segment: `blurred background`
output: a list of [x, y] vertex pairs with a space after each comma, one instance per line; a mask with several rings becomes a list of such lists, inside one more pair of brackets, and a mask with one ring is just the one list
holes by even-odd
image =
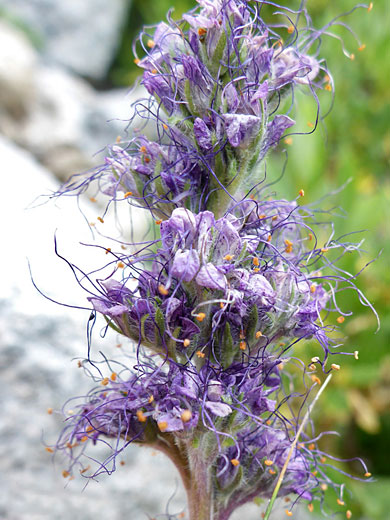
[[[49, 304], [32, 288], [25, 258], [29, 258], [39, 282], [50, 296], [70, 304], [80, 304], [75, 283], [62, 272], [53, 252], [53, 229], [60, 228], [64, 244], [80, 241], [82, 222], [75, 206], [47, 207], [24, 211], [37, 196], [51, 191], [72, 174], [86, 170], [102, 161], [98, 152], [122, 134], [138, 92], [130, 88], [140, 72], [133, 63], [131, 44], [141, 26], [164, 20], [167, 9], [174, 8], [174, 19], [193, 6], [192, 0], [67, 0], [0, 0], [0, 141], [2, 176], [1, 238], [6, 251], [2, 258], [0, 304], [0, 371], [4, 387], [0, 401], [5, 413], [0, 426], [0, 519], [12, 520], [54, 518], [146, 518], [144, 511], [154, 514], [163, 510], [170, 495], [175, 493], [175, 474], [168, 462], [162, 464], [130, 447], [125, 467], [101, 484], [88, 486], [83, 494], [79, 484], [63, 489], [60, 467], [53, 468], [41, 445], [43, 429], [54, 441], [62, 420], [46, 416], [46, 407], [59, 408], [66, 398], [89, 386], [70, 360], [72, 356], [85, 355], [85, 321], [89, 314]], [[341, 325], [346, 337], [345, 350], [360, 352], [358, 362], [353, 357], [341, 358], [342, 369], [334, 378], [318, 406], [317, 430], [337, 430], [341, 436], [327, 438], [320, 447], [343, 459], [362, 455], [376, 481], [370, 485], [345, 479], [354, 496], [348, 502], [354, 518], [364, 520], [390, 519], [390, 176], [390, 4], [385, 0], [377, 0], [370, 12], [362, 8], [347, 19], [366, 47], [361, 53], [355, 40], [343, 31], [348, 50], [356, 56], [352, 61], [345, 56], [337, 39], [324, 39], [322, 50], [336, 83], [334, 107], [314, 135], [293, 137], [284, 144], [288, 152], [288, 169], [276, 188], [280, 197], [295, 198], [301, 187], [308, 204], [348, 184], [324, 203], [325, 207], [337, 207], [336, 236], [358, 230], [356, 241], [364, 240], [363, 253], [344, 257], [342, 267], [355, 274], [375, 257], [375, 261], [358, 276], [357, 284], [375, 307], [382, 322], [378, 333], [374, 313], [360, 304], [355, 293], [346, 291], [341, 300], [343, 308], [355, 313]], [[354, 7], [353, 0], [308, 2], [314, 25], [320, 28], [335, 16]], [[300, 128], [309, 131], [314, 115], [313, 100], [301, 94], [297, 99]], [[282, 170], [284, 157], [273, 155], [269, 161], [268, 177], [275, 180]], [[183, 495], [177, 492], [172, 509], [183, 507]], [[357, 465], [344, 463], [344, 471], [359, 474]], [[84, 202], [87, 215], [96, 218], [96, 208]], [[330, 95], [319, 100], [327, 107]]]

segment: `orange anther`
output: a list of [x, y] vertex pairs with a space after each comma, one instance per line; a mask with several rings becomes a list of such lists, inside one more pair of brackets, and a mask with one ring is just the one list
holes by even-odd
[[332, 91], [332, 86], [330, 84], [326, 84], [324, 88], [326, 90], [330, 92]]
[[295, 28], [293, 25], [291, 25], [287, 28], [287, 32], [290, 34], [292, 34], [294, 32]]
[[310, 287], [310, 292], [313, 293], [316, 291], [316, 285], [312, 284]]
[[168, 127], [164, 122], [163, 127], [166, 131], [168, 128]]
[[47, 412], [50, 416], [53, 412], [53, 408], [48, 408], [47, 411]]
[[151, 394], [148, 399], [148, 403], [150, 404], [154, 401], [154, 397], [153, 394]]
[[340, 365], [336, 364], [332, 364], [331, 367], [332, 369], [337, 371], [340, 370]]
[[117, 374], [113, 372], [110, 377], [111, 380], [114, 381], [117, 379]]
[[257, 331], [255, 335], [256, 339], [259, 339], [263, 335], [261, 331]]
[[162, 224], [162, 220], [160, 219], [158, 220], [156, 220], [155, 223], [157, 225], [161, 225]]
[[125, 461], [121, 460], [120, 463], [121, 466], [124, 466], [125, 465]]
[[117, 268], [122, 269], [126, 266], [125, 265], [124, 263], [120, 261], [119, 263], [118, 261]]
[[292, 145], [293, 143], [293, 138], [291, 137], [286, 137], [284, 140], [284, 142], [288, 145]]
[[260, 270], [260, 268], [256, 267], [252, 270], [256, 273], [258, 273]]
[[345, 321], [345, 317], [343, 316], [339, 316], [336, 321], [341, 324], [342, 323]]
[[154, 41], [151, 39], [150, 38], [147, 42], [147, 46], [150, 48], [152, 48], [156, 45]]
[[320, 486], [321, 490], [326, 491], [328, 489], [328, 485], [326, 483], [322, 483]]
[[321, 252], [324, 253], [328, 252], [330, 250], [328, 248], [324, 247], [325, 248], [321, 248]]
[[205, 357], [205, 353], [201, 352], [202, 351], [197, 351], [196, 354], [198, 358], [203, 358]]
[[369, 472], [367, 472], [363, 475], [368, 478], [372, 476], [373, 475]]
[[190, 344], [190, 340], [188, 339], [184, 339], [183, 344], [184, 347], [188, 347]]
[[320, 462], [322, 463], [325, 463], [326, 461], [326, 457], [324, 456], [320, 458]]
[[68, 471], [64, 470], [62, 471], [62, 475], [65, 479], [66, 478], [70, 476], [70, 473]]
[[347, 510], [346, 513], [346, 518], [349, 519], [352, 517], [352, 512], [349, 510]]
[[286, 509], [285, 512], [287, 516], [292, 517], [293, 515], [292, 511]]
[[155, 68], [151, 70], [152, 75], [153, 74], [157, 74], [158, 70], [157, 72], [157, 68], [156, 70]]
[[278, 215], [274, 215], [272, 218], [272, 221], [276, 221], [278, 219]]
[[97, 200], [95, 197], [90, 197], [90, 201], [94, 203], [98, 201]]
[[305, 194], [304, 190], [302, 189], [300, 189], [299, 192], [299, 196], [303, 197]]
[[104, 222], [103, 218], [99, 217], [97, 217], [97, 220], [102, 223], [104, 223]]
[[355, 58], [355, 54], [351, 53], [349, 56], [349, 58], [353, 61]]
[[272, 423], [272, 422], [270, 419], [266, 421], [267, 426], [268, 425], [271, 425]]
[[146, 153], [147, 151], [146, 145], [145, 147], [144, 145], [140, 147], [139, 150], [141, 153]]
[[201, 37], [205, 35], [206, 33], [207, 35], [207, 30], [204, 28], [200, 27], [199, 29], [198, 27], [198, 35]]
[[161, 432], [165, 432], [166, 431], [168, 427], [168, 423], [165, 421], [161, 421], [157, 423], [159, 428]]
[[266, 466], [270, 466], [275, 462], [269, 459], [266, 459], [264, 462], [264, 463]]
[[370, 2], [370, 3], [367, 9], [369, 13], [372, 9], [373, 7], [373, 2]]
[[308, 445], [308, 449], [312, 451], [315, 449], [315, 445], [316, 444], [312, 443]]
[[224, 260], [229, 261], [233, 260], [234, 256], [235, 255], [228, 254], [226, 256], [225, 254]]
[[318, 384], [319, 385], [321, 384], [321, 380], [316, 376], [315, 375], [311, 375], [311, 378], [313, 382]]
[[84, 442], [83, 443], [87, 441], [88, 440], [88, 436], [83, 436], [80, 440], [80, 442]]
[[101, 381], [101, 385], [103, 386], [107, 386], [109, 382], [109, 378], [107, 377], [106, 377]]
[[124, 198], [127, 198], [132, 196], [133, 194], [133, 192], [129, 191], [124, 194]]
[[312, 122], [308, 121], [307, 124], [308, 127], [310, 128], [314, 128], [314, 124]]
[[254, 264], [257, 268], [260, 264], [259, 259], [257, 257], [253, 257], [252, 262], [253, 262], [253, 266]]
[[231, 459], [230, 461], [233, 466], [238, 466], [240, 463], [241, 462], [237, 459]]
[[139, 64], [141, 60], [139, 58], [135, 58], [134, 61], [134, 62], [137, 66]]
[[168, 295], [169, 292], [168, 291], [165, 287], [165, 286], [161, 284], [158, 286], [158, 290], [160, 294], [164, 296]]
[[45, 448], [47, 452], [52, 453], [55, 451], [51, 448], [49, 447], [47, 447]]
[[136, 414], [137, 416], [138, 421], [141, 422], [145, 422], [147, 421], [147, 417], [145, 415], [142, 410], [137, 410]]
[[239, 348], [242, 350], [245, 350], [246, 348], [246, 343], [245, 341], [241, 341], [240, 344]]
[[94, 430], [94, 427], [90, 425], [88, 425], [86, 429], [87, 434], [88, 433]]
[[272, 238], [272, 236], [270, 233], [267, 238], [267, 242], [270, 242]]
[[109, 247], [105, 249], [105, 253], [108, 254], [112, 251], [110, 247]]
[[365, 46], [367, 45], [363, 44], [358, 48], [358, 52], [359, 50], [361, 52], [362, 51], [367, 47]]
[[313, 240], [313, 234], [309, 233], [308, 237], [309, 241]]
[[273, 469], [271, 467], [268, 471], [271, 475], [275, 475], [276, 473], [277, 472]]
[[314, 508], [314, 506], [311, 502], [310, 504], [309, 502], [308, 507], [309, 512], [313, 512]]
[[184, 410], [181, 415], [181, 420], [185, 423], [191, 420], [192, 416], [192, 412], [189, 410]]
[[338, 505], [343, 506], [345, 505], [345, 502], [338, 498], [337, 497], [337, 501]]
[[201, 312], [202, 313], [198, 313], [196, 316], [197, 321], [201, 322], [205, 319], [206, 315], [205, 313]]

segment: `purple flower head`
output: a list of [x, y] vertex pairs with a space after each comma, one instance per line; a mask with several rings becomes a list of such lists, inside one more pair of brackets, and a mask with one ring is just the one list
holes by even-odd
[[[342, 494], [343, 485], [332, 484], [323, 467], [323, 455], [309, 430], [300, 422], [311, 391], [321, 379], [313, 373], [313, 366], [327, 371], [327, 358], [335, 353], [333, 313], [345, 315], [337, 304], [339, 290], [356, 289], [354, 277], [335, 265], [336, 258], [359, 246], [335, 238], [332, 226], [326, 243], [320, 244], [332, 215], [302, 204], [303, 189], [290, 202], [269, 191], [274, 182], [265, 183], [266, 157], [294, 124], [296, 89], [305, 90], [318, 104], [318, 89], [330, 90], [330, 77], [318, 52], [322, 36], [331, 31], [331, 23], [322, 31], [313, 30], [304, 5], [296, 12], [269, 2], [236, 0], [198, 0], [198, 6], [176, 23], [170, 19], [141, 34], [135, 48], [143, 50], [137, 61], [148, 97], [135, 104], [135, 112], [152, 130], [150, 139], [135, 129], [130, 140], [110, 146], [104, 164], [87, 177], [73, 177], [60, 193], [82, 193], [94, 186], [109, 199], [108, 205], [129, 204], [148, 211], [154, 229], [138, 243], [128, 244], [126, 236], [115, 236], [113, 248], [104, 247], [106, 264], [88, 274], [70, 264], [81, 286], [89, 283], [87, 298], [92, 308], [90, 332], [97, 314], [103, 315], [107, 326], [131, 341], [134, 357], [127, 354], [118, 360], [95, 361], [91, 343], [87, 360], [79, 363], [99, 384], [74, 408], [56, 447], [70, 455], [69, 475], [78, 467], [84, 476], [83, 457], [92, 460], [88, 447], [101, 442], [113, 452], [87, 477], [114, 471], [116, 457], [131, 441], [164, 451], [178, 467], [190, 498], [191, 520], [203, 517], [227, 520], [235, 508], [256, 498], [270, 498], [282, 471], [286, 471], [278, 495], [295, 494], [298, 498], [323, 501], [323, 490], [329, 485]], [[322, 354], [310, 362], [294, 350], [294, 344], [310, 339]], [[275, 23], [266, 24], [261, 17], [266, 8], [278, 15]], [[371, 305], [358, 290], [360, 302]]]

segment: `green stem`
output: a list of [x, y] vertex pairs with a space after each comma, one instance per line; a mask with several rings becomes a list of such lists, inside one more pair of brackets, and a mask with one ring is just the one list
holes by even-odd
[[302, 432], [305, 426], [316, 403], [322, 393], [325, 389], [329, 382], [332, 377], [332, 374], [329, 374], [322, 385], [313, 401], [309, 406], [307, 411], [299, 428], [289, 451], [287, 458], [280, 474], [278, 480], [276, 484], [271, 498], [265, 513], [264, 520], [269, 520], [272, 509], [282, 483], [285, 474], [290, 460], [297, 443]]

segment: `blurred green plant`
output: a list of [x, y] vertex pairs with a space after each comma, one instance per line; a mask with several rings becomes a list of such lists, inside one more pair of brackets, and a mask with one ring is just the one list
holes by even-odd
[[[376, 318], [368, 308], [361, 307], [354, 294], [345, 293], [339, 302], [343, 309], [351, 310], [354, 314], [342, 324], [347, 338], [344, 350], [352, 351], [359, 350], [359, 360], [343, 358], [342, 369], [334, 378], [321, 400], [322, 413], [317, 419], [319, 430], [335, 430], [341, 432], [341, 436], [324, 439], [324, 449], [344, 458], [360, 455], [364, 457], [377, 481], [371, 485], [353, 481], [354, 502], [351, 508], [355, 519], [382, 520], [389, 518], [390, 504], [390, 466], [388, 462], [388, 441], [390, 434], [390, 256], [389, 230], [390, 226], [390, 179], [389, 175], [390, 153], [390, 59], [386, 58], [390, 45], [390, 11], [388, 1], [376, 1], [371, 11], [359, 10], [348, 20], [364, 44], [360, 48], [352, 37], [345, 42], [349, 51], [355, 55], [353, 61], [344, 55], [339, 41], [325, 38], [323, 42], [323, 55], [328, 57], [328, 65], [333, 74], [336, 87], [334, 106], [316, 132], [309, 136], [296, 136], [285, 141], [288, 157], [287, 170], [279, 185], [278, 192], [288, 198], [295, 197], [301, 187], [305, 192], [305, 202], [314, 202], [325, 194], [337, 191], [345, 184], [345, 188], [328, 199], [329, 207], [340, 207], [341, 216], [336, 223], [336, 237], [353, 230], [362, 231], [353, 238], [357, 241], [365, 239], [365, 253], [346, 257], [342, 267], [352, 273], [358, 272], [376, 256], [376, 261], [361, 273], [357, 280], [357, 285], [374, 305], [381, 319], [381, 330], [375, 334]], [[182, 13], [194, 7], [194, 0], [162, 0], [155, 2], [133, 0], [119, 51], [110, 72], [110, 79], [117, 86], [130, 86], [140, 73], [133, 61], [131, 45], [141, 26], [156, 23], [164, 18], [166, 10], [174, 6], [173, 18], [179, 18]], [[336, 2], [318, 0], [308, 7], [315, 25], [320, 27], [341, 12], [350, 10], [354, 5], [354, 0], [340, 0]], [[315, 118], [315, 107], [312, 99], [299, 96], [299, 123], [302, 131], [310, 131]], [[270, 160], [268, 170], [269, 179], [277, 178], [284, 166], [275, 154]], [[317, 353], [306, 347], [308, 359]], [[329, 99], [328, 95], [323, 101], [325, 107]]]

